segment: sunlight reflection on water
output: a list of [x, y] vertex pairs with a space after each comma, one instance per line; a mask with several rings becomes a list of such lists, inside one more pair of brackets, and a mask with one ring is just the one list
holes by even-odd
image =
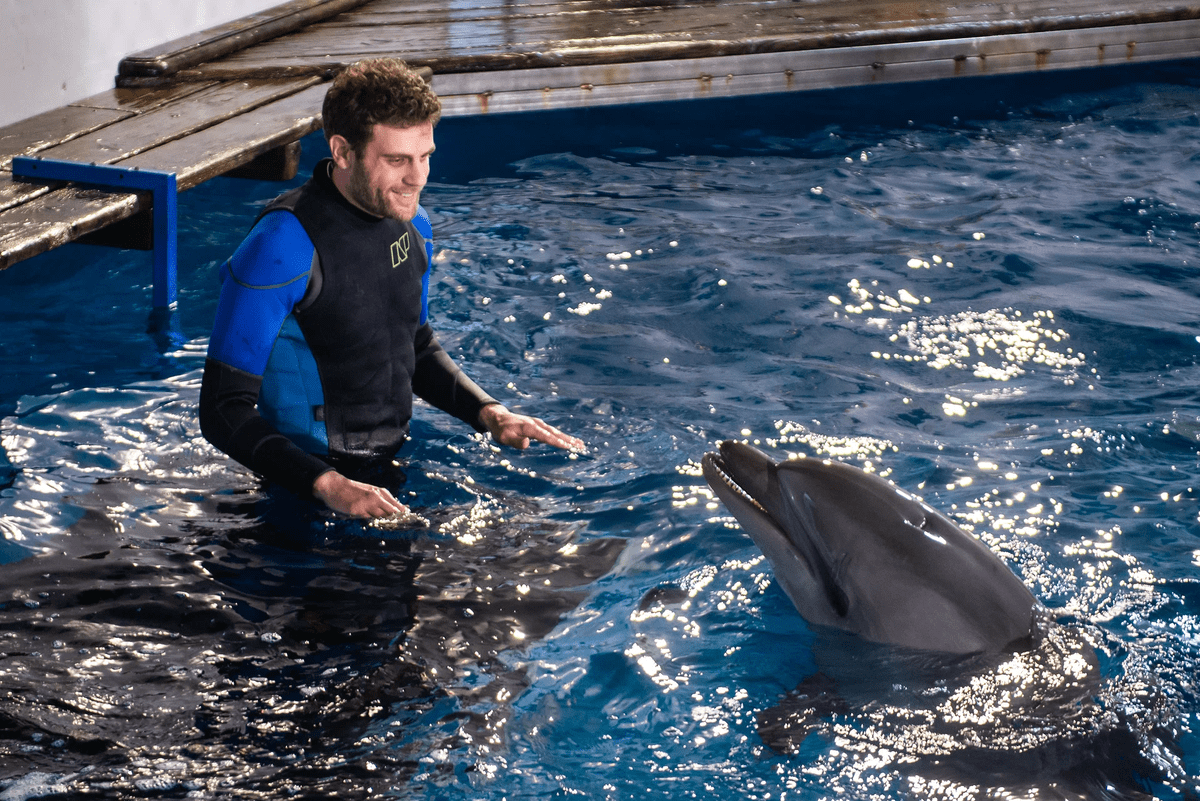
[[[1034, 110], [958, 125], [829, 125], [810, 130], [739, 132], [719, 147], [646, 136], [635, 149], [537, 154], [471, 183], [432, 184], [425, 195], [436, 225], [433, 320], [445, 345], [486, 388], [588, 440], [585, 455], [502, 451], [427, 408], [419, 409], [403, 493], [419, 518], [376, 527], [334, 521], [272, 494], [201, 441], [194, 415], [216, 266], [276, 186], [215, 182], [185, 195], [200, 255], [183, 277], [185, 346], [148, 358], [142, 321], [74, 313], [85, 292], [114, 309], [147, 280], [137, 256], [101, 262], [118, 277], [83, 289], [74, 264], [48, 260], [37, 283], [5, 284], [7, 360], [20, 391], [2, 389], [1, 531], [8, 545], [0, 659], [0, 778], [118, 798], [178, 794], [254, 799], [309, 794], [350, 797], [929, 798], [1028, 797], [1069, 775], [1136, 785], [1111, 759], [1129, 757], [1160, 798], [1196, 785], [1198, 492], [1197, 281], [1195, 166], [1178, 167], [1195, 140], [1195, 88], [1150, 84], [1052, 98]], [[952, 669], [815, 633], [798, 618], [765, 561], [699, 477], [699, 457], [725, 438], [747, 439], [778, 456], [845, 460], [895, 482], [982, 539], [1063, 619], [1043, 649]], [[820, 671], [850, 673], [806, 738], [769, 747], [759, 720]]]

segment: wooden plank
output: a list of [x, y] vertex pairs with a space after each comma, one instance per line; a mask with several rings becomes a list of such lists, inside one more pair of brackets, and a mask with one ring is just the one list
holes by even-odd
[[144, 113], [210, 87], [211, 83], [187, 83], [159, 87], [113, 88], [70, 104], [71, 106], [102, 109], [110, 109], [140, 113]]
[[75, 138], [91, 133], [115, 122], [133, 117], [134, 113], [130, 111], [65, 106], [36, 115], [0, 128], [0, 167], [7, 169], [13, 156], [34, 154]]
[[177, 173], [177, 186], [183, 190], [248, 163], [256, 157], [304, 136], [320, 128], [321, 107], [327, 84], [318, 84], [283, 99], [228, 120], [182, 139], [178, 139], [122, 161], [119, 166]]
[[[190, 83], [178, 86], [149, 89], [113, 89], [10, 125], [0, 129], [0, 169], [9, 170], [13, 156], [34, 154], [83, 135], [94, 132], [110, 124], [153, 109], [196, 92], [212, 84]], [[62, 185], [57, 183], [50, 185], [15, 181], [9, 172], [0, 172], [0, 211], [19, 205]]]
[[[320, 110], [326, 87], [321, 83], [264, 106], [120, 161], [120, 166], [175, 172], [180, 191], [250, 162], [257, 156], [296, 141], [320, 127]], [[40, 185], [17, 182], [17, 186], [35, 187], [42, 195], [0, 212], [0, 269], [137, 215], [119, 236], [136, 235], [130, 241], [108, 235], [106, 242], [144, 248], [146, 242], [136, 236], [144, 226], [138, 220], [152, 207], [149, 197], [69, 187], [52, 190]]]
[[[537, 18], [553, 18], [560, 30], [566, 31], [578, 28], [590, 18], [620, 24], [621, 20], [664, 9], [645, 4], [619, 4], [587, 2], [556, 2], [549, 0], [516, 4], [473, 4], [469, 6], [448, 6], [415, 2], [383, 2], [377, 1], [322, 23], [322, 27], [329, 29], [341, 27], [387, 27], [399, 25], [451, 25], [464, 28], [472, 24], [502, 21], [518, 28]], [[728, 18], [755, 11], [764, 5], [763, 0], [744, 0], [732, 2], [725, 0], [721, 4]], [[697, 3], [677, 3], [671, 9], [693, 10], [704, 7]]]
[[1021, 52], [1050, 54], [1062, 48], [1101, 47], [1125, 49], [1130, 40], [1144, 47], [1153, 42], [1182, 42], [1181, 51], [1200, 38], [1200, 20], [1175, 23], [1128, 26], [916, 42], [900, 42], [874, 46], [803, 50], [698, 59], [635, 62], [621, 65], [592, 65], [500, 73], [436, 74], [433, 84], [440, 94], [576, 88], [586, 84], [629, 83], [666, 79], [695, 81], [704, 76], [775, 74], [782, 78], [787, 71], [798, 74], [807, 71], [854, 66], [992, 57]]
[[[940, 0], [754, 0], [722, 0], [720, 7], [731, 16], [741, 15], [749, 8], [773, 9], [785, 14], [796, 14], [816, 20], [835, 20], [840, 15], [858, 20], [863, 26], [870, 26], [882, 19], [907, 18], [936, 18], [948, 13], [979, 15], [999, 13], [1018, 18], [1050, 15], [1074, 8], [1101, 10], [1123, 10], [1132, 5], [1128, 0], [957, 0], [952, 3]], [[473, 2], [448, 4], [439, 0], [375, 0], [341, 18], [386, 14], [433, 15], [486, 14], [497, 9], [507, 16], [538, 15], [567, 16], [580, 13], [617, 14], [649, 8], [673, 9], [690, 16], [697, 10], [712, 9], [714, 5], [710, 0], [477, 0]], [[1188, 7], [1188, 0], [1141, 0], [1135, 5], [1148, 11]]]
[[118, 68], [117, 85], [128, 85], [130, 79], [145, 78], [166, 78], [185, 68], [226, 55], [240, 49], [295, 30], [363, 4], [369, 0], [292, 0], [286, 3], [208, 30], [172, 41], [153, 49], [134, 54], [122, 60]]
[[879, 3], [872, 4], [876, 13], [864, 13], [862, 2], [843, 2], [821, 14], [814, 14], [812, 3], [781, 8], [777, 3], [754, 2], [713, 4], [683, 3], [667, 6], [640, 5], [614, 10], [590, 4], [564, 9], [565, 3], [539, 7], [526, 4], [515, 8], [482, 7], [415, 10], [408, 8], [380, 9], [374, 4], [322, 24], [324, 30], [358, 27], [388, 27], [404, 25], [452, 26], [465, 31], [476, 25], [501, 23], [510, 31], [532, 30], [538, 25], [556, 29], [562, 37], [576, 39], [617, 35], [645, 26], [654, 26], [660, 31], [676, 32], [689, 29], [701, 34], [714, 35], [717, 30], [739, 29], [751, 33], [757, 24], [769, 22], [786, 25], [803, 20], [812, 28], [851, 25], [856, 28], [885, 28], [956, 19], [971, 20], [1006, 18], [1012, 16], [993, 5], [982, 9], [945, 5], [927, 9], [899, 3], [884, 7], [891, 12], [886, 16], [879, 13]]
[[[320, 111], [326, 85], [315, 85], [282, 99], [121, 161], [121, 166], [175, 172], [179, 189], [183, 190], [242, 165], [265, 153], [297, 140], [320, 127]], [[8, 176], [9, 186], [35, 188], [40, 196], [29, 198], [22, 204], [0, 211], [0, 269], [151, 209], [150, 197], [72, 187], [49, 189], [41, 185], [15, 182]], [[135, 219], [128, 231], [138, 234], [141, 226]], [[128, 246], [145, 246], [144, 242], [129, 240]], [[0, 198], [5, 184], [0, 181]]]
[[[746, 12], [731, 14], [724, 5], [702, 9], [654, 6], [598, 18], [580, 26], [553, 14], [459, 25], [430, 23], [364, 27], [324, 23], [192, 70], [189, 78], [282, 74], [306, 71], [328, 72], [364, 56], [401, 54], [411, 63], [431, 66], [436, 73], [543, 67], [593, 63], [626, 63], [639, 60], [690, 58], [1004, 35], [1200, 18], [1200, 6], [1161, 2], [1136, 9], [1096, 2], [1073, 10], [1091, 9], [1092, 13], [1062, 13], [1060, 5], [1050, 6], [1045, 17], [1014, 17], [1011, 4], [975, 4], [976, 13], [936, 19], [897, 14], [846, 19], [840, 27], [823, 18], [816, 19], [763, 2], [745, 4]], [[892, 4], [900, 8], [912, 8], [914, 4]]]
[[221, 84], [191, 95], [182, 100], [108, 126], [95, 135], [81, 137], [43, 152], [45, 157], [84, 162], [113, 163], [173, 140], [178, 139], [283, 97], [289, 96], [313, 84], [316, 80], [306, 78], [284, 81], [240, 81]]
[[10, 172], [0, 172], [0, 212], [31, 200], [63, 185], [56, 182], [52, 184], [31, 183], [15, 180]]
[[1145, 0], [1133, 9], [1129, 3], [1110, 0], [1062, 0], [1049, 5], [1043, 2], [991, 3], [881, 3], [877, 0], [845, 0], [782, 4], [765, 0], [743, 0], [739, 2], [705, 3], [637, 4], [615, 9], [611, 3], [561, 3], [546, 7], [507, 3], [504, 7], [436, 8], [416, 12], [410, 4], [376, 2], [298, 34], [256, 47], [253, 53], [277, 58], [289, 52], [305, 56], [356, 51], [338, 44], [338, 31], [345, 30], [369, 45], [387, 36], [389, 48], [402, 43], [401, 50], [421, 50], [443, 39], [466, 43], [484, 36], [496, 37], [492, 44], [510, 45], [657, 36], [709, 40], [829, 32], [878, 31], [935, 25], [995, 22], [1028, 23], [1032, 31], [1042, 24], [1076, 27], [1100, 24], [1130, 24], [1165, 21], [1194, 15], [1198, 6], [1174, 0]]
[[6, 268], [17, 262], [77, 239], [86, 234], [128, 217], [150, 206], [149, 197], [142, 201], [137, 194], [115, 194], [97, 190], [72, 188], [68, 187], [51, 192], [15, 208], [0, 212], [0, 269]]
[[[12, 157], [20, 155], [32, 155], [110, 125], [193, 93], [211, 84], [193, 83], [180, 86], [155, 89], [114, 89], [15, 123], [0, 129], [0, 170], [10, 170]], [[16, 181], [6, 172], [0, 172], [0, 212], [50, 191], [46, 185]]]
[[991, 74], [1039, 71], [1160, 60], [1200, 54], [1200, 20], [1183, 23], [1131, 26], [994, 37], [720, 57], [515, 71], [436, 75], [433, 84], [442, 101], [444, 117], [684, 99], [739, 96]]
[[[721, 0], [721, 14], [731, 17], [741, 15], [748, 9], [761, 8], [823, 21], [832, 21], [842, 17], [858, 20], [860, 25], [870, 26], [882, 19], [907, 18], [939, 18], [949, 13], [973, 15], [1000, 14], [1016, 17], [1026, 17], [1056, 13], [1072, 8], [1122, 10], [1131, 5], [1127, 0], [959, 0], [949, 3], [939, 0], [805, 0], [801, 4], [791, 0]], [[376, 0], [327, 22], [338, 23], [351, 19], [407, 17], [422, 22], [431, 19], [466, 19], [499, 15], [511, 18], [536, 15], [568, 17], [580, 14], [618, 14], [655, 8], [678, 11], [682, 16], [711, 10], [714, 4], [708, 0], [519, 0], [479, 0], [475, 2], [450, 4], [436, 0]], [[1143, 0], [1136, 5], [1145, 9], [1177, 8], [1187, 4], [1178, 0]]]

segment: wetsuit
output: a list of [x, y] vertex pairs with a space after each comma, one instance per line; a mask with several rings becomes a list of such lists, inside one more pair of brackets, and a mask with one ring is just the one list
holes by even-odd
[[430, 220], [422, 208], [412, 222], [374, 217], [347, 201], [332, 182], [330, 160], [319, 162], [311, 180], [271, 202], [221, 271], [222, 287], [202, 383], [199, 414], [202, 433], [213, 445], [255, 472], [300, 494], [311, 494], [313, 480], [330, 469], [369, 465], [391, 459], [407, 438], [414, 394], [484, 432], [479, 416], [482, 407], [495, 402], [462, 372], [439, 345], [428, 322], [428, 286], [432, 249]]

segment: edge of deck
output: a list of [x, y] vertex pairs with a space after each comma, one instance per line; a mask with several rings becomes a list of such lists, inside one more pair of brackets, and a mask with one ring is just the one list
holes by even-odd
[[283, 4], [128, 56], [119, 62], [116, 86], [123, 87], [152, 80], [163, 81], [186, 69], [233, 53], [251, 46], [295, 31], [366, 4], [371, 0], [292, 0]]

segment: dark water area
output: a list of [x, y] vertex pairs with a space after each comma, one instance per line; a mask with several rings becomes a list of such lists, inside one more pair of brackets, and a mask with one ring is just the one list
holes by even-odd
[[[165, 347], [148, 334], [150, 255], [71, 245], [0, 273], [0, 800], [36, 798], [1035, 798], [1193, 798], [1200, 794], [1196, 676], [1200, 656], [1200, 342], [1200, 79], [1193, 63], [1158, 68], [505, 118], [442, 121], [433, 180], [423, 197], [436, 231], [430, 315], [444, 345], [475, 379], [511, 406], [541, 416], [587, 441], [586, 454], [502, 450], [435, 410], [419, 407], [400, 497], [424, 518], [397, 529], [340, 521], [261, 484], [201, 440], [195, 415], [219, 267], [281, 184], [218, 179], [181, 195], [179, 342]], [[773, 454], [833, 457], [876, 471], [945, 514], [989, 545], [1052, 612], [1044, 645], [1030, 652], [956, 661], [903, 653], [810, 629], [796, 614], [765, 561], [699, 476], [699, 457], [724, 438], [744, 439]], [[323, 154], [319, 137], [305, 140], [306, 170]]]

